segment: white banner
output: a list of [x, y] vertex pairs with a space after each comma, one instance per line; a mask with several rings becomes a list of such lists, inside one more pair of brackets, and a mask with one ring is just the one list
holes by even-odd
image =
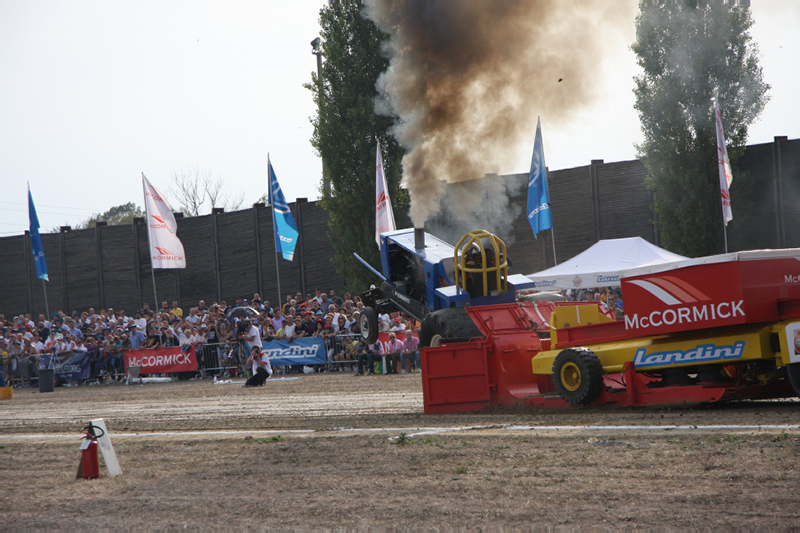
[[169, 269], [186, 268], [185, 254], [183, 246], [177, 235], [177, 224], [171, 207], [162, 194], [148, 181], [142, 173], [148, 231], [150, 255], [152, 268]]
[[723, 132], [721, 117], [718, 104], [714, 99], [714, 111], [716, 123], [716, 129], [717, 149], [722, 208], [724, 221], [725, 226], [733, 218], [729, 192], [729, 188], [732, 182], [732, 175]]
[[383, 233], [396, 230], [395, 222], [384, 173], [380, 145], [379, 141], [377, 145], [376, 168], [376, 241], [380, 248], [380, 234]]

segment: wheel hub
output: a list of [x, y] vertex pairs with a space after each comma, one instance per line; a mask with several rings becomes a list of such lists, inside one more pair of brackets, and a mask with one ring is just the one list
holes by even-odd
[[568, 391], [573, 392], [579, 388], [581, 383], [581, 373], [579, 368], [574, 362], [567, 362], [562, 366], [560, 374], [562, 384]]

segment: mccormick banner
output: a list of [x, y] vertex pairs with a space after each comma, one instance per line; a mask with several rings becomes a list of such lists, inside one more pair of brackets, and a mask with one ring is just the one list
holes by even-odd
[[326, 364], [326, 352], [324, 340], [318, 337], [296, 338], [291, 344], [284, 340], [262, 341], [262, 352], [268, 353], [271, 366], [296, 365], [303, 365]]
[[383, 167], [380, 143], [379, 141], [377, 145], [376, 166], [376, 240], [380, 249], [380, 234], [391, 231], [395, 231], [396, 227]]
[[148, 181], [146, 177], [142, 174], [150, 251], [150, 255], [152, 268], [171, 269], [186, 268], [185, 254], [183, 246], [177, 235], [177, 224], [171, 207], [164, 196]]
[[292, 262], [299, 233], [291, 212], [283, 194], [268, 156], [268, 174], [269, 196], [273, 214], [273, 219], [275, 234], [276, 253], [281, 253], [284, 259]]
[[30, 231], [31, 247], [35, 260], [37, 273], [37, 277], [49, 282], [48, 272], [39, 231], [40, 226], [31, 193], [29, 187], [28, 191], [29, 195], [29, 213]]
[[191, 346], [185, 351], [180, 347], [148, 349], [144, 350], [132, 350], [125, 352], [125, 368], [132, 366], [141, 366], [140, 374], [144, 374], [167, 373], [189, 371], [197, 371], [198, 365], [195, 346]]
[[50, 368], [52, 363], [56, 377], [66, 381], [78, 380], [79, 381], [91, 379], [91, 361], [87, 352], [83, 351], [75, 351], [73, 352], [61, 353], [53, 357], [53, 354], [41, 354], [41, 360], [45, 368]]
[[647, 335], [733, 325], [746, 322], [746, 311], [743, 294], [743, 282], [738, 261], [700, 265], [641, 276], [624, 278], [621, 283], [625, 310], [625, 329], [640, 335]]
[[716, 123], [716, 129], [717, 149], [721, 197], [723, 217], [725, 226], [733, 218], [729, 192], [730, 186], [732, 182], [732, 175], [723, 132], [721, 117], [718, 104], [714, 99], [714, 111]]
[[549, 195], [547, 185], [547, 179], [540, 119], [538, 119], [528, 185], [527, 217], [536, 238], [538, 232], [552, 228], [552, 218], [549, 203]]

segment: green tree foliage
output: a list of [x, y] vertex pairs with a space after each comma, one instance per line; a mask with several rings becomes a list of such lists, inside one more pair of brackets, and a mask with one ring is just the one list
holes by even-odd
[[376, 143], [379, 139], [383, 150], [384, 170], [398, 228], [407, 225], [408, 193], [400, 188], [402, 151], [390, 133], [394, 121], [391, 117], [376, 114], [374, 101], [378, 94], [375, 85], [379, 75], [388, 68], [388, 60], [381, 53], [381, 45], [388, 37], [360, 13], [358, 5], [337, 3], [323, 8], [320, 13], [323, 63], [320, 81], [315, 74], [307, 88], [313, 92], [318, 114], [312, 120], [314, 130], [312, 144], [323, 161], [324, 172], [321, 190], [322, 205], [329, 213], [331, 219], [329, 232], [336, 254], [331, 263], [345, 279], [350, 292], [359, 292], [378, 280], [352, 256], [354, 251], [374, 265], [379, 265], [379, 256], [375, 238], [375, 165]]
[[131, 224], [134, 218], [145, 217], [146, 215], [145, 211], [133, 202], [130, 202], [125, 204], [113, 207], [104, 213], [92, 215], [90, 218], [79, 224], [78, 229], [94, 228], [98, 221], [103, 221], [110, 225], [118, 225]]
[[748, 8], [715, 0], [701, 2], [686, 0], [679, 2], [643, 2], [636, 23], [637, 38], [632, 48], [644, 73], [635, 78], [636, 105], [644, 134], [644, 142], [638, 146], [639, 154], [650, 174], [649, 183], [655, 194], [655, 204], [663, 245], [670, 250], [689, 256], [699, 256], [719, 253], [724, 250], [723, 232], [712, 98], [717, 95], [734, 175], [730, 193], [734, 219], [728, 226], [729, 230], [746, 219], [748, 195], [751, 189], [748, 176], [736, 173], [735, 161], [743, 153], [749, 125], [759, 116], [768, 100], [768, 85], [764, 83], [758, 60], [758, 50], [748, 33], [753, 22]]

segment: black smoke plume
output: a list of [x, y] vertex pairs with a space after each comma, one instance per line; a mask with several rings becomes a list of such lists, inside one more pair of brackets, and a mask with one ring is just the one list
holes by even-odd
[[445, 183], [472, 180], [490, 172], [508, 171], [522, 143], [532, 146], [537, 115], [546, 115], [550, 121], [565, 119], [592, 102], [601, 69], [600, 53], [605, 33], [614, 31], [614, 19], [630, 21], [635, 2], [530, 0], [365, 0], [365, 13], [383, 31], [392, 36], [385, 51], [390, 59], [390, 67], [378, 80], [378, 92], [385, 96], [375, 104], [379, 112], [400, 117], [393, 133], [408, 153], [403, 160], [403, 178], [412, 198], [411, 219], [417, 227], [438, 210]]

